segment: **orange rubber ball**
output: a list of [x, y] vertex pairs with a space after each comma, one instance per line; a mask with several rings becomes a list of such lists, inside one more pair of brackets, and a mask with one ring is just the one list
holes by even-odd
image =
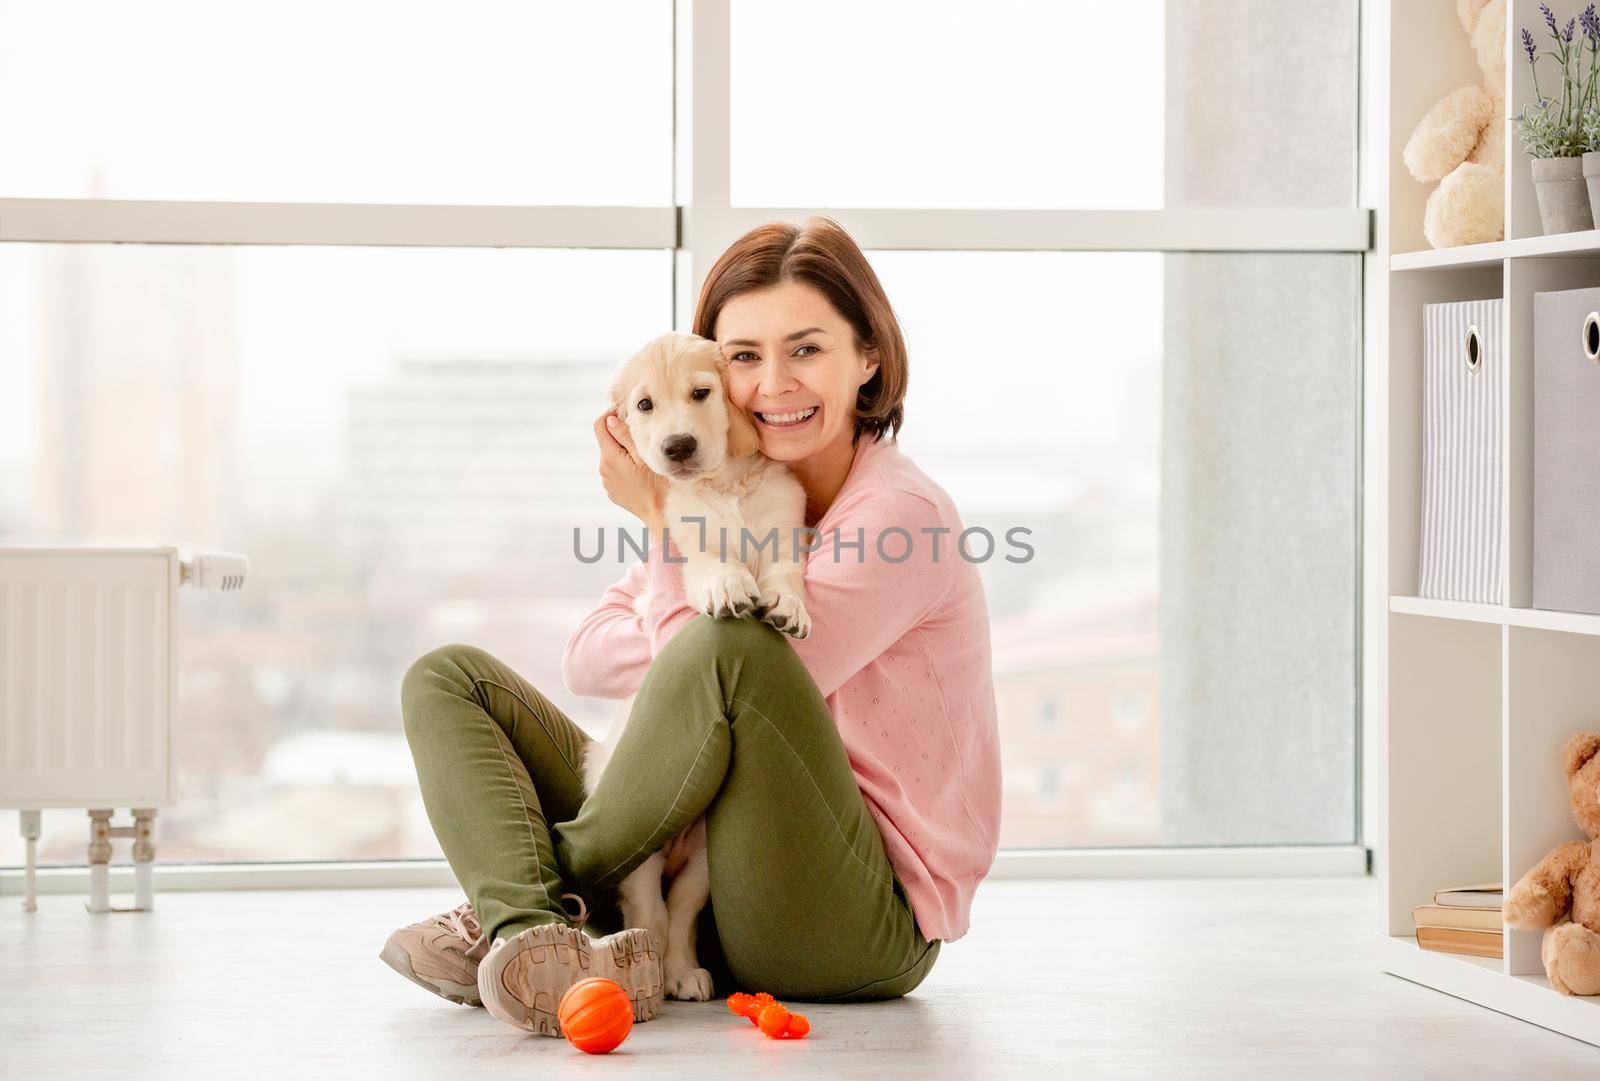
[[558, 1018], [563, 1035], [579, 1050], [591, 1054], [604, 1054], [619, 1046], [628, 1036], [634, 1023], [632, 1003], [623, 989], [614, 981], [603, 978], [589, 978], [573, 983], [563, 995], [558, 1005]]

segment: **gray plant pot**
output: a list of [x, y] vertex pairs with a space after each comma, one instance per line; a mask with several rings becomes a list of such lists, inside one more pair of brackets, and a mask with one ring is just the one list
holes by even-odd
[[1592, 216], [1593, 208], [1600, 205], [1600, 151], [1590, 151], [1582, 155], [1583, 170], [1588, 192]]
[[1532, 174], [1539, 206], [1543, 231], [1545, 235], [1594, 229], [1583, 157], [1573, 157], [1532, 159]]

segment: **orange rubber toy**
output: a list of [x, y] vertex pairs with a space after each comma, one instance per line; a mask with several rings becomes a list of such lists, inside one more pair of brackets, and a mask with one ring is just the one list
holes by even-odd
[[634, 1023], [632, 1003], [623, 989], [614, 981], [603, 978], [588, 978], [572, 984], [562, 996], [558, 1005], [558, 1018], [563, 1035], [578, 1049], [588, 1054], [605, 1054], [621, 1044], [628, 1036]]
[[753, 995], [738, 993], [731, 994], [727, 1001], [730, 1012], [748, 1019], [769, 1037], [777, 1039], [802, 1038], [810, 1032], [810, 1024], [805, 1015], [790, 1012], [765, 991]]

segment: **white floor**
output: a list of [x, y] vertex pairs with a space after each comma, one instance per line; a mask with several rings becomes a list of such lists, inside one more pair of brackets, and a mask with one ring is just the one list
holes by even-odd
[[774, 1077], [909, 1078], [1021, 1077], [1532, 1078], [1595, 1076], [1600, 1050], [1377, 971], [1371, 953], [1377, 890], [1369, 879], [1308, 880], [993, 882], [981, 888], [972, 934], [947, 947], [927, 982], [908, 999], [882, 1004], [807, 1008], [814, 1036], [787, 1044], [767, 1040], [720, 1004], [670, 1004], [605, 1060], [589, 1059], [561, 1041], [522, 1035], [481, 1011], [436, 1000], [384, 967], [375, 956], [390, 928], [460, 901], [452, 890], [400, 890], [167, 893], [154, 913], [89, 916], [76, 895], [45, 895], [36, 914], [22, 913], [16, 896], [0, 897], [0, 1078], [337, 1078], [641, 1076], [664, 1078]]

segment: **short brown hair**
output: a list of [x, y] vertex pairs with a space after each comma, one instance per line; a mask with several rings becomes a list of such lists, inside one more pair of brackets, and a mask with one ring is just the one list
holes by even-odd
[[894, 438], [903, 420], [903, 406], [908, 380], [906, 347], [898, 321], [877, 276], [853, 238], [835, 221], [818, 215], [797, 226], [784, 222], [771, 222], [751, 230], [730, 245], [707, 274], [693, 319], [693, 332], [712, 341], [720, 309], [734, 296], [793, 280], [815, 287], [853, 328], [858, 349], [877, 348], [878, 370], [857, 392], [854, 439], [867, 432], [880, 439], [886, 430]]

